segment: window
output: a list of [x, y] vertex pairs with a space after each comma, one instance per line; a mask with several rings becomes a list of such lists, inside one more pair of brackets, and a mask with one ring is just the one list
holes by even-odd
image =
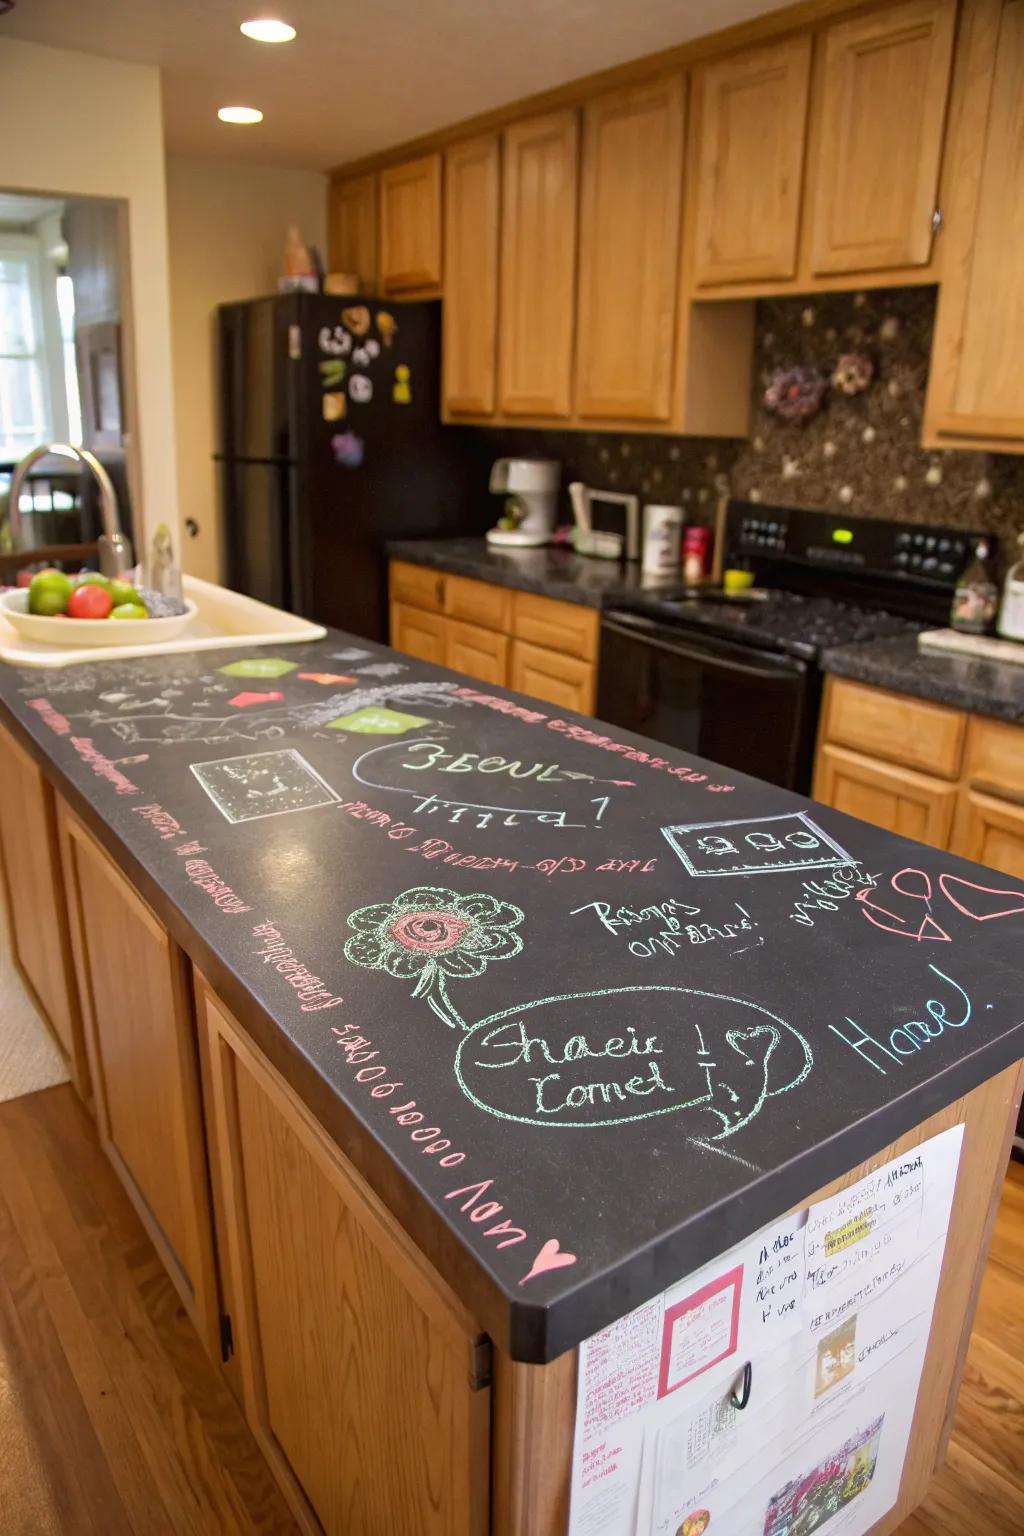
[[50, 435], [52, 418], [47, 357], [42, 319], [39, 252], [37, 242], [29, 238], [3, 234], [0, 238], [0, 459], [15, 460]]

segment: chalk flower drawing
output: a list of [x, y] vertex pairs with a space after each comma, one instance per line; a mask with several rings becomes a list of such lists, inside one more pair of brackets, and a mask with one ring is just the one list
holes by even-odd
[[403, 892], [390, 903], [377, 903], [355, 910], [348, 918], [349, 927], [356, 930], [343, 947], [346, 959], [370, 969], [382, 970], [399, 979], [416, 980], [412, 996], [425, 998], [435, 1013], [450, 1027], [468, 1028], [448, 997], [446, 978], [466, 979], [481, 975], [490, 961], [511, 958], [520, 952], [524, 943], [517, 929], [525, 914], [519, 907], [484, 893], [464, 895], [442, 887], [420, 886]]

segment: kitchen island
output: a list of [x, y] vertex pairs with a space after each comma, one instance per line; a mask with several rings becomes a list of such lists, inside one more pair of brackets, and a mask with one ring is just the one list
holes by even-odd
[[962, 1125], [943, 1265], [895, 1505], [871, 1529], [889, 1532], [920, 1500], [944, 1446], [1018, 1097], [1024, 1037], [1019, 961], [1024, 892], [953, 855], [903, 840], [788, 792], [334, 632], [314, 645], [0, 673], [3, 744], [0, 829], [18, 958], [66, 1050], [103, 1142], [211, 1352], [219, 1353], [274, 1472], [306, 1529], [550, 1535], [567, 1530], [578, 1348], [767, 1226]]

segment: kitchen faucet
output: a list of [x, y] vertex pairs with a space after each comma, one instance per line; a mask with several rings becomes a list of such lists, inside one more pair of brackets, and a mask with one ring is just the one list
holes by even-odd
[[122, 530], [116, 493], [108, 472], [96, 457], [88, 450], [60, 442], [52, 442], [37, 446], [28, 452], [14, 468], [10, 482], [7, 513], [14, 549], [20, 548], [22, 532], [20, 498], [24, 482], [30, 469], [41, 460], [51, 455], [73, 459], [87, 467], [97, 482], [103, 533], [98, 542], [99, 563], [102, 574], [112, 577], [122, 577], [132, 565], [131, 543]]

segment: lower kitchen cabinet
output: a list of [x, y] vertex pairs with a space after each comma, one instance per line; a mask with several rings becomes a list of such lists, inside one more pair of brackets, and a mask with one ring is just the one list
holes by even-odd
[[956, 786], [904, 767], [881, 762], [843, 748], [823, 743], [818, 752], [814, 789], [815, 797], [841, 811], [903, 836], [941, 848], [948, 847], [957, 792]]
[[445, 649], [446, 621], [440, 615], [393, 600], [390, 605], [390, 643], [396, 649], [424, 661], [438, 665], [445, 665]]
[[595, 705], [599, 620], [597, 609], [469, 578], [444, 574], [403, 561], [392, 561], [389, 574], [391, 646], [421, 660], [439, 663], [491, 685], [507, 686], [562, 709], [591, 713]]
[[212, 1159], [221, 1232], [221, 1259], [232, 1298], [234, 1346], [240, 1357], [245, 1410], [254, 1433], [304, 1530], [334, 1536], [482, 1536], [489, 1528], [490, 1348], [472, 1318], [222, 1006], [198, 977], [197, 1000], [204, 1040]]
[[89, 1073], [76, 980], [74, 971], [58, 843], [54, 793], [34, 761], [6, 731], [0, 729], [0, 842], [9, 928], [15, 959], [67, 1060], [72, 1079], [83, 1100], [89, 1097]]
[[999, 722], [870, 686], [833, 677], [827, 681], [814, 777], [814, 797], [840, 810], [891, 831], [951, 851], [1017, 878], [1024, 878], [1024, 725]]
[[444, 665], [498, 686], [505, 686], [507, 682], [509, 641], [507, 636], [474, 624], [448, 619], [446, 623]]
[[593, 666], [572, 656], [548, 650], [516, 638], [513, 642], [509, 684], [512, 689], [553, 704], [560, 708], [586, 714], [593, 713], [596, 686], [595, 671]]
[[62, 803], [58, 806], [58, 822], [66, 880], [72, 944], [82, 1005], [100, 1141], [150, 1236], [185, 1307], [211, 1354], [219, 1355], [219, 1315], [195, 1032], [188, 962], [147, 905], [83, 825]]

